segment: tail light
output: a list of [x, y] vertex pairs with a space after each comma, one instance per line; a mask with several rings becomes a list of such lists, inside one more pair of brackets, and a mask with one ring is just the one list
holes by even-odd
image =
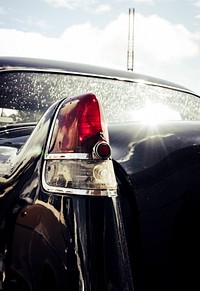
[[111, 156], [111, 150], [109, 144], [108, 132], [100, 104], [95, 95], [90, 93], [66, 99], [62, 102], [58, 109], [53, 122], [52, 129], [47, 145], [47, 149], [45, 155], [45, 159], [43, 171], [43, 185], [46, 190], [51, 192], [60, 193], [84, 195], [116, 196], [116, 181]]

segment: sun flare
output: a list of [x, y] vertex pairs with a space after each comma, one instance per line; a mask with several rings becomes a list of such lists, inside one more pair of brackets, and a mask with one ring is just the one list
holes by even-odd
[[155, 124], [160, 122], [163, 121], [181, 120], [180, 114], [177, 112], [173, 110], [166, 105], [159, 103], [152, 103], [149, 101], [147, 101], [144, 107], [141, 109], [134, 112], [132, 112], [133, 119], [136, 121], [141, 121], [145, 123], [148, 123]]

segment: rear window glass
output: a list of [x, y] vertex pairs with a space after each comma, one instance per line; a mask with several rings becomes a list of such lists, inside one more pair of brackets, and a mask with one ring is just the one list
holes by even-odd
[[108, 123], [142, 121], [156, 118], [162, 120], [200, 120], [200, 100], [194, 95], [158, 86], [153, 86], [142, 83], [131, 82], [93, 77], [51, 73], [47, 72], [26, 72], [10, 71], [10, 72], [1, 72], [0, 83], [0, 126], [13, 123], [30, 122], [37, 122], [51, 104], [60, 99], [90, 92], [94, 93], [100, 100]]

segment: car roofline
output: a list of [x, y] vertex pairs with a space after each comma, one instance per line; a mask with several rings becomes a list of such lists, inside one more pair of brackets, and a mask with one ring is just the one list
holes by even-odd
[[196, 93], [185, 87], [175, 83], [162, 79], [138, 73], [132, 71], [128, 71], [103, 67], [86, 64], [80, 63], [71, 62], [55, 60], [43, 59], [34, 58], [14, 57], [0, 57], [0, 72], [4, 71], [35, 71], [39, 72], [60, 73], [75, 75], [86, 76], [108, 79], [124, 81], [128, 82], [141, 83], [147, 84], [147, 85], [163, 87], [176, 90], [190, 93], [195, 95], [199, 97]]

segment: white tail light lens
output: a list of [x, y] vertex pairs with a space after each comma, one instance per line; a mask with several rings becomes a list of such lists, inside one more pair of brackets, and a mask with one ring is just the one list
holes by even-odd
[[111, 150], [109, 145], [107, 128], [99, 102], [94, 94], [86, 94], [64, 100], [60, 106], [54, 119], [51, 136], [48, 143], [43, 171], [43, 185], [46, 190], [52, 192], [85, 195], [116, 196], [117, 190], [117, 186], [111, 156]]

